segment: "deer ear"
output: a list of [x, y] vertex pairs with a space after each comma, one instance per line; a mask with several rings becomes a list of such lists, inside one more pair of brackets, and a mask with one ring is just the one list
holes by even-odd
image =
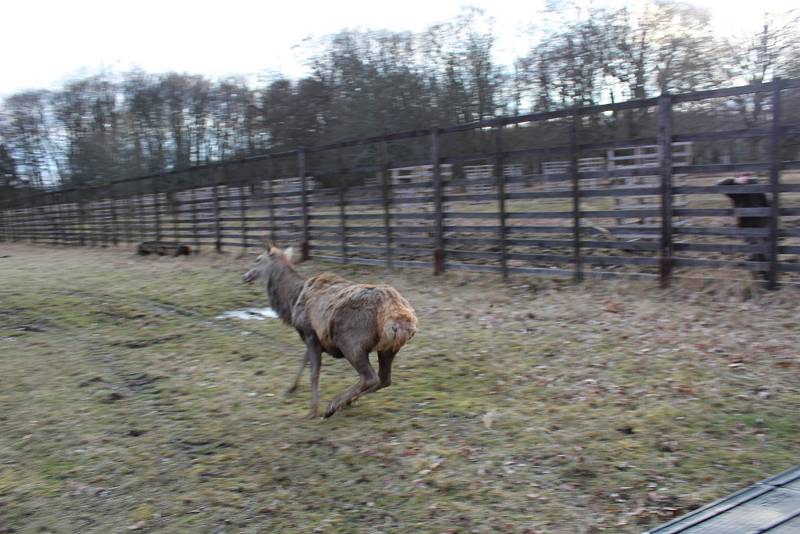
[[291, 246], [286, 249], [283, 252], [286, 258], [289, 262], [293, 264], [296, 263], [297, 259], [296, 251], [295, 251], [294, 247]]
[[273, 241], [269, 239], [265, 239], [265, 246], [268, 254], [272, 256], [282, 253], [281, 249], [277, 247]]

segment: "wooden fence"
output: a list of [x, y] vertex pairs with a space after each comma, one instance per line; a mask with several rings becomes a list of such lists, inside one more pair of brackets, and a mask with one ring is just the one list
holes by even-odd
[[[659, 279], [665, 286], [671, 277], [697, 269], [720, 269], [761, 273], [770, 288], [800, 277], [800, 178], [800, 161], [791, 158], [800, 129], [782, 120], [782, 95], [800, 89], [800, 80], [779, 80], [772, 83], [501, 118], [467, 124], [397, 133], [211, 164], [183, 171], [133, 178], [95, 187], [70, 188], [41, 192], [0, 204], [0, 239], [56, 245], [112, 246], [149, 240], [179, 241], [199, 249], [228, 250], [261, 247], [264, 235], [281, 244], [301, 244], [303, 256], [345, 263], [432, 268], [436, 274], [451, 269], [571, 276], [578, 281], [586, 276], [627, 276]], [[674, 131], [675, 113], [690, 117], [681, 107], [697, 110], [731, 98], [745, 98], [763, 94], [771, 114], [764, 125], [743, 129]], [[693, 143], [713, 147], [736, 140], [757, 144], [763, 157], [737, 163], [699, 163], [672, 165], [673, 143]], [[634, 111], [651, 121], [648, 135], [619, 140], [588, 140], [588, 125]], [[579, 170], [579, 160], [603, 156], [608, 150], [657, 146], [658, 166]], [[768, 207], [733, 208], [724, 194], [763, 193], [769, 200]], [[763, 175], [761, 184], [717, 185], [718, 178], [744, 172]], [[616, 198], [654, 198], [639, 209], [620, 208]], [[534, 145], [526, 139], [541, 128], [554, 132], [550, 143]], [[762, 218], [764, 227], [736, 227], [736, 217]], [[398, 182], [396, 169], [420, 168], [412, 180]], [[659, 182], [639, 185], [624, 178], [644, 175], [660, 177]], [[477, 179], [468, 169], [490, 164], [495, 171]], [[548, 161], [569, 162], [556, 173]], [[672, 205], [675, 197], [690, 199], [686, 205]], [[673, 180], [673, 172], [683, 175], [679, 186]]]

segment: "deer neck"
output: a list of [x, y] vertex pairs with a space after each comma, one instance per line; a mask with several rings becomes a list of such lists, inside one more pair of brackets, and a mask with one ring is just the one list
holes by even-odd
[[285, 324], [291, 324], [293, 307], [301, 291], [305, 281], [303, 277], [289, 265], [278, 263], [271, 270], [267, 279], [267, 291], [271, 306]]

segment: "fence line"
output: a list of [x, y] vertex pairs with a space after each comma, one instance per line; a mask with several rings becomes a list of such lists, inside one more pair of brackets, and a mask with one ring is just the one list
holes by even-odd
[[[57, 245], [110, 246], [147, 240], [175, 240], [220, 251], [260, 246], [264, 234], [279, 242], [298, 242], [304, 259], [316, 256], [330, 261], [432, 268], [436, 275], [448, 269], [497, 272], [504, 276], [516, 273], [568, 275], [579, 281], [585, 276], [633, 276], [659, 279], [662, 286], [668, 285], [675, 269], [720, 268], [761, 273], [770, 289], [778, 286], [779, 279], [800, 272], [800, 204], [800, 184], [782, 181], [783, 172], [800, 168], [800, 161], [781, 161], [782, 142], [800, 133], [799, 127], [782, 124], [782, 91], [800, 88], [800, 80], [778, 80], [770, 83], [519, 116], [377, 136], [127, 179], [96, 187], [73, 187], [30, 195], [0, 205], [0, 239]], [[674, 106], [757, 92], [770, 93], [770, 127], [686, 134], [674, 134]], [[768, 160], [739, 163], [673, 165], [673, 143], [706, 143], [738, 139], [764, 139], [768, 144]], [[581, 142], [584, 117], [641, 108], [655, 108], [655, 136], [602, 142]], [[593, 151], [651, 146], [658, 153], [657, 164], [602, 169], [601, 158], [593, 158], [592, 170], [580, 170], [580, 157]], [[519, 146], [527, 125], [545, 122], [566, 129], [566, 140], [551, 146]], [[766, 184], [717, 185], [712, 176], [732, 172], [765, 172], [770, 178]], [[447, 136], [473, 135], [478, 146], [493, 146], [493, 150], [461, 153], [443, 148]], [[722, 195], [762, 195], [770, 201], [764, 206], [729, 207]], [[653, 203], [620, 208], [608, 204], [609, 198], [653, 198]], [[615, 179], [655, 175], [659, 185], [616, 184]], [[409, 147], [427, 143], [429, 158], [408, 162]], [[491, 175], [467, 179], [465, 166], [476, 163], [492, 170]], [[533, 160], [566, 154], [566, 168], [563, 159], [537, 172]], [[700, 207], [673, 205], [674, 195], [699, 197]], [[406, 178], [391, 170], [415, 166], [423, 170]], [[356, 162], [347, 167], [343, 152], [358, 149]], [[672, 181], [677, 173], [698, 180], [692, 185]], [[319, 187], [321, 178], [335, 178], [333, 187]], [[758, 224], [728, 227], [736, 218]], [[364, 150], [369, 150], [371, 163], [364, 163]]]

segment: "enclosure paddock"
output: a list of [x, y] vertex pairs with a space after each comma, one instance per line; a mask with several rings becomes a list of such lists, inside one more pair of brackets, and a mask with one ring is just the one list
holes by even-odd
[[[433, 268], [435, 273], [456, 270], [573, 277], [626, 277], [658, 279], [665, 287], [674, 276], [716, 276], [714, 268], [737, 272], [740, 279], [759, 272], [770, 288], [800, 280], [800, 80], [779, 80], [769, 83], [495, 119], [482, 122], [396, 133], [219, 163], [100, 185], [33, 193], [27, 191], [0, 206], [0, 239], [12, 242], [102, 246], [164, 240], [184, 243], [194, 249], [241, 250], [261, 246], [265, 232], [280, 245], [299, 244], [305, 256], [345, 263]], [[756, 97], [767, 112], [759, 123], [736, 129], [738, 105]], [[765, 193], [770, 206], [734, 209], [724, 197], [725, 193]], [[716, 182], [744, 171], [762, 175], [757, 184], [722, 187]], [[736, 217], [765, 217], [769, 223], [763, 228], [737, 228]], [[598, 137], [602, 125], [615, 134], [613, 138]]]
[[[134, 249], [52, 247], [5, 243], [0, 258], [0, 527], [18, 531], [113, 532], [137, 529], [172, 532], [232, 530], [281, 532], [348, 531], [359, 525], [396, 532], [508, 531], [639, 533], [791, 466], [800, 450], [799, 387], [800, 308], [797, 288], [756, 292], [746, 301], [737, 293], [742, 285], [678, 280], [666, 292], [637, 281], [601, 280], [585, 285], [515, 274], [508, 283], [484, 273], [447, 272], [435, 279], [426, 271], [340, 265], [313, 260], [299, 266], [304, 276], [330, 269], [354, 281], [391, 283], [409, 300], [421, 321], [417, 336], [396, 358], [391, 387], [366, 397], [328, 421], [304, 421], [310, 395], [307, 377], [290, 400], [281, 395], [294, 374], [303, 349], [296, 333], [275, 319], [244, 321], [217, 317], [226, 311], [267, 305], [262, 290], [241, 283], [251, 259], [213, 253], [176, 257], [137, 256]], [[320, 396], [325, 402], [354, 381], [351, 367], [340, 360], [324, 359]]]

